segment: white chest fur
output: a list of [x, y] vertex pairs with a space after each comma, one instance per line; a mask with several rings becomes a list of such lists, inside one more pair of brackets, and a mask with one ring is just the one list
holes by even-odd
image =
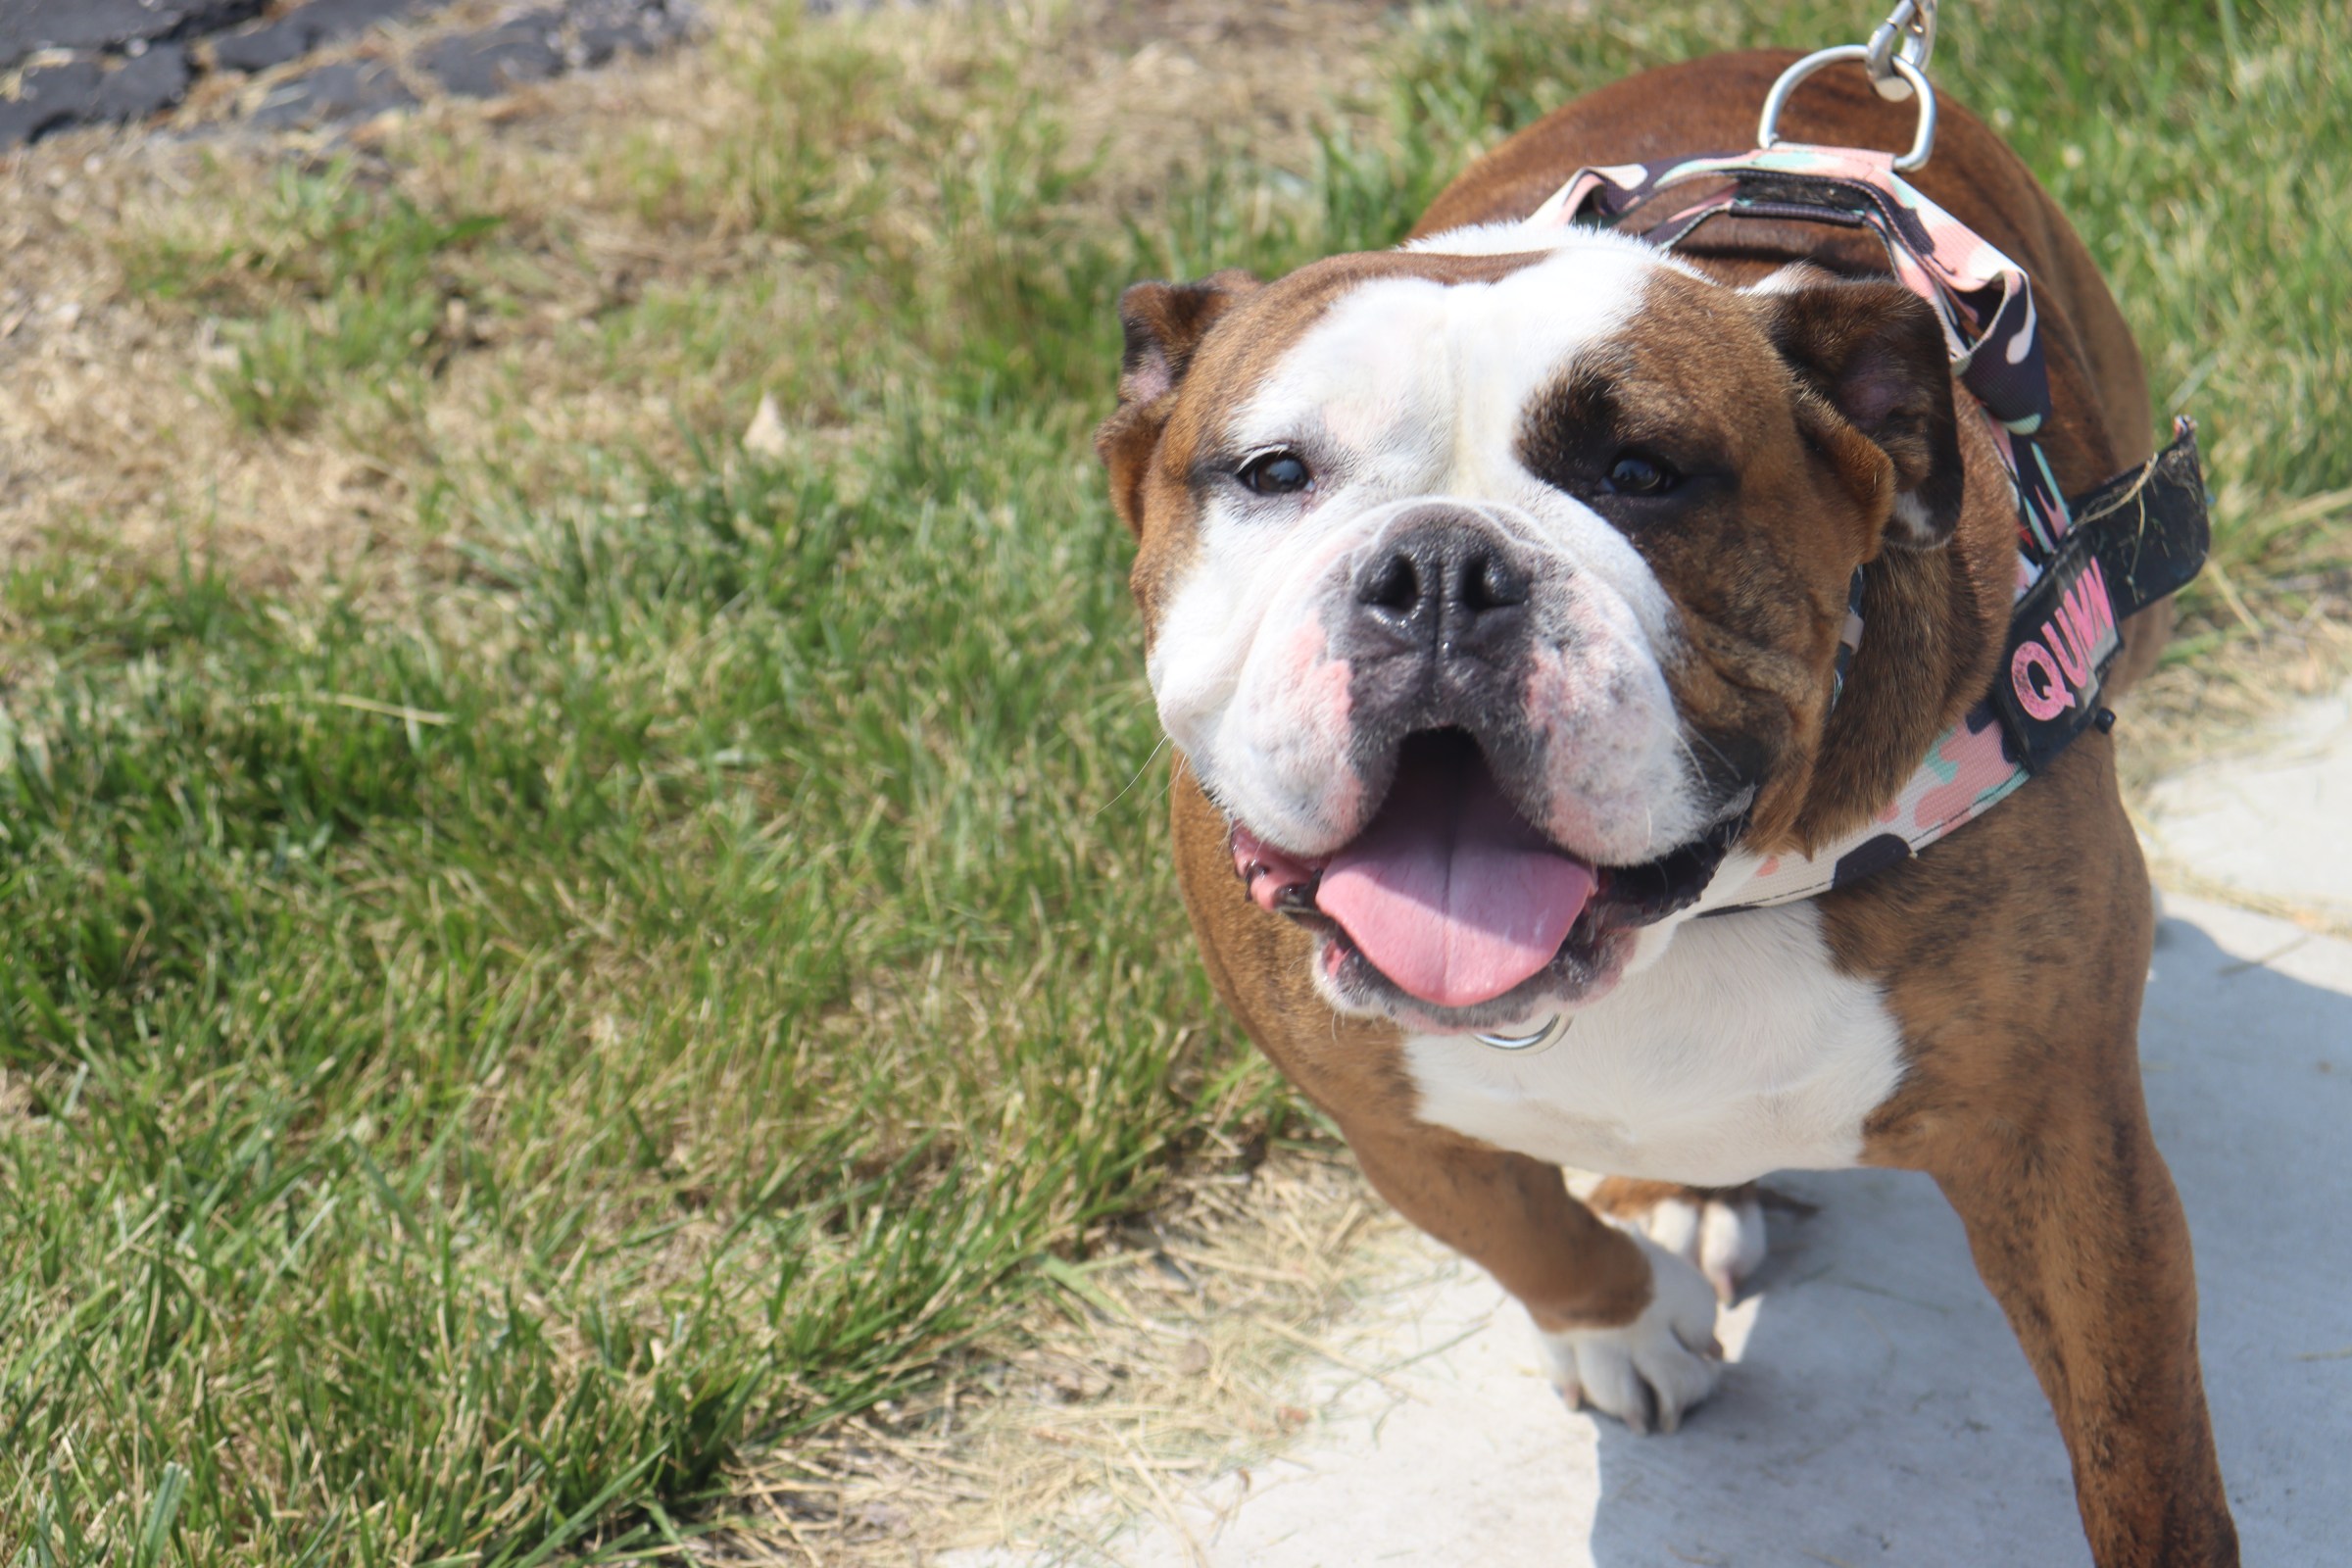
[[1874, 983], [1838, 972], [1821, 936], [1819, 909], [1807, 902], [1687, 922], [1655, 964], [1627, 976], [1610, 996], [1579, 1012], [1566, 1034], [1542, 1051], [1514, 1054], [1460, 1036], [1415, 1036], [1405, 1050], [1423, 1119], [1510, 1150], [1589, 1171], [1711, 1186], [1742, 1183], [1775, 1169], [1846, 1167], [1859, 1157], [1864, 1118], [1891, 1093], [1900, 1075], [1900, 1035]]

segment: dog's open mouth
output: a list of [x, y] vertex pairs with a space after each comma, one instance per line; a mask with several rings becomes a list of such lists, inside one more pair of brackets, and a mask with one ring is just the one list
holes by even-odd
[[1629, 868], [1593, 864], [1555, 846], [1510, 804], [1476, 743], [1460, 729], [1439, 729], [1410, 736], [1399, 751], [1396, 777], [1377, 814], [1352, 842], [1319, 859], [1288, 856], [1236, 823], [1231, 842], [1237, 869], [1260, 906], [1291, 915], [1327, 937], [1318, 958], [1335, 987], [1373, 1003], [1393, 987], [1427, 1023], [1470, 1029], [1528, 1014], [1543, 1003], [1590, 1001], [1616, 976], [1636, 930], [1696, 901], [1738, 833], [1737, 815], [1661, 859]]

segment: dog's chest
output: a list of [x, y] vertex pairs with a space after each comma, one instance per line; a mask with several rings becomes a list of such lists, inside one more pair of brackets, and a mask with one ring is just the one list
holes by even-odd
[[1417, 1036], [1406, 1043], [1406, 1066], [1420, 1094], [1420, 1117], [1503, 1148], [1586, 1170], [1708, 1186], [1737, 1184], [1781, 1168], [1836, 1168], [1856, 1162], [1866, 1116], [1892, 1093], [1900, 1073], [1900, 1035], [1874, 983], [1837, 972], [1821, 934], [1819, 910], [1809, 902], [1688, 922], [1656, 963], [1627, 977], [1609, 997], [1581, 1011], [1565, 1035], [1542, 1051], [1516, 1054], [1458, 1036]]

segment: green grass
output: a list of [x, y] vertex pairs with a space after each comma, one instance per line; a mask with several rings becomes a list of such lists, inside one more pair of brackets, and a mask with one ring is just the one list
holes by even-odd
[[208, 247], [159, 238], [123, 257], [126, 286], [150, 298], [193, 300], [230, 308], [231, 365], [215, 371], [215, 387], [239, 423], [256, 432], [299, 430], [338, 396], [398, 393], [431, 370], [448, 304], [462, 292], [447, 264], [499, 224], [490, 215], [433, 216], [399, 190], [375, 189], [358, 181], [346, 159], [317, 171], [281, 170], [262, 211], [246, 215], [235, 242]]
[[[1207, 1129], [1281, 1118], [1289, 1102], [1216, 1013], [1194, 967], [1158, 838], [1164, 780], [1122, 578], [1128, 552], [1086, 451], [1117, 353], [1110, 304], [1123, 282], [1389, 242], [1468, 154], [1582, 87], [1717, 43], [1843, 41], [1869, 20], [1847, 5], [1604, 16], [1431, 12], [1394, 46], [1383, 101], [1331, 104], [1313, 156], [1274, 168], [1238, 132], [1204, 169], [1110, 211], [1117, 172], [1075, 142], [1044, 48], [949, 32], [922, 74], [858, 27], [796, 26], [712, 66], [747, 111], [715, 137], [610, 143], [612, 221], [765, 260], [656, 287], [562, 341], [596, 375], [647, 391], [735, 373], [677, 460], [586, 453], [562, 491], [454, 468], [412, 494], [424, 588], [391, 606], [358, 593], [257, 589], [195, 558], [158, 567], [117, 558], [96, 529], [23, 561], [5, 583], [0, 721], [0, 1549], [13, 1564], [522, 1563], [649, 1549], [724, 1513], [731, 1459], [906, 1389], [1047, 1286], [1040, 1259], [1083, 1250], [1152, 1196]], [[2080, 222], [2148, 350], [2160, 398], [2204, 416], [2228, 563], [2258, 606], [2284, 615], [2346, 559], [2343, 513], [2309, 499], [2351, 487], [2352, 70], [2322, 7], [2047, 8], [2015, 1], [1948, 19], [1936, 66], [1947, 87], [1997, 118]], [[219, 393], [257, 442], [398, 394], [421, 420], [437, 393], [425, 347], [452, 297], [517, 314], [541, 297], [563, 221], [399, 179], [383, 185], [342, 166], [283, 178], [233, 245], [144, 236], [123, 257], [140, 288], [214, 318], [240, 357]], [[769, 466], [728, 455], [728, 433], [765, 385], [807, 436]], [[787, 313], [756, 372], [733, 340]]]

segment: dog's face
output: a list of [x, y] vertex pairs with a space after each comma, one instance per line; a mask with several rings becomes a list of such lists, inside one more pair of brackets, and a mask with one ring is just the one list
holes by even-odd
[[1883, 548], [1933, 549], [1948, 537], [1961, 501], [1949, 367], [1933, 314], [1901, 286], [1794, 270], [1748, 291], [1723, 286], [1635, 241], [1578, 230], [1541, 239], [1505, 227], [1440, 236], [1416, 250], [1331, 259], [1264, 286], [1239, 274], [1129, 290], [1121, 406], [1098, 436], [1120, 511], [1142, 542], [1132, 580], [1146, 619], [1150, 679], [1166, 731], [1233, 826], [1236, 863], [1255, 900], [1316, 929], [1315, 978], [1333, 1005], [1428, 1029], [1494, 1029], [1598, 998], [1636, 961], [1648, 961], [1743, 826], [1793, 818], [1826, 715], [1851, 572]]

